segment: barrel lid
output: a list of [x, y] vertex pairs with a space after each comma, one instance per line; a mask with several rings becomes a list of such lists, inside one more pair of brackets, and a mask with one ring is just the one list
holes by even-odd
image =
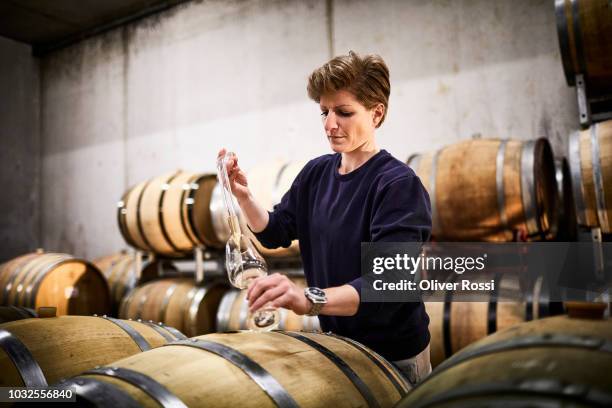
[[587, 302], [569, 301], [565, 303], [565, 307], [570, 318], [593, 319], [603, 319], [605, 311], [608, 305], [602, 302]]
[[39, 318], [42, 318], [57, 317], [57, 308], [55, 307], [39, 307], [37, 310], [37, 314]]

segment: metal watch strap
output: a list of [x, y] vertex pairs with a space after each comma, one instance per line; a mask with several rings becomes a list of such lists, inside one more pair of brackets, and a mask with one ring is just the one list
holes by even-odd
[[307, 297], [307, 298], [312, 304], [311, 308], [309, 311], [306, 315], [309, 316], [318, 316], [322, 308], [325, 303], [316, 303], [311, 300]]

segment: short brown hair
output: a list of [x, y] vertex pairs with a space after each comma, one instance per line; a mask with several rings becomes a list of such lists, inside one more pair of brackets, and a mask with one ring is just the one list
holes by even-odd
[[362, 57], [351, 50], [348, 55], [337, 56], [312, 72], [308, 80], [307, 91], [310, 98], [319, 104], [322, 95], [343, 90], [351, 92], [361, 104], [370, 109], [380, 103], [384, 105], [385, 111], [377, 127], [382, 124], [386, 116], [390, 91], [389, 69], [383, 59], [377, 55], [366, 55]]

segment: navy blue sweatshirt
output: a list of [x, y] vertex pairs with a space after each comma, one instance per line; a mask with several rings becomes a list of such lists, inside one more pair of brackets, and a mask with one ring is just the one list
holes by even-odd
[[[265, 229], [255, 236], [268, 248], [288, 247], [293, 239], [299, 239], [302, 261], [308, 285], [323, 288], [335, 287], [350, 284], [361, 294], [360, 242], [424, 242], [429, 239], [431, 228], [431, 213], [429, 197], [420, 180], [408, 166], [392, 156], [385, 150], [381, 150], [360, 167], [342, 176], [338, 171], [341, 160], [341, 154], [329, 154], [314, 159], [307, 163], [280, 202], [269, 215], [269, 222]], [[381, 303], [361, 302], [355, 316], [319, 316], [321, 329], [352, 338], [366, 345], [386, 358], [394, 361], [412, 357], [424, 349], [429, 342], [428, 319], [423, 303]]]

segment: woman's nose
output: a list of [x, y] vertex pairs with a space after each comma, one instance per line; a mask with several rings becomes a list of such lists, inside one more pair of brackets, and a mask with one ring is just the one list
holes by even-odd
[[324, 122], [324, 127], [327, 134], [329, 135], [335, 130], [333, 129], [337, 129], [337, 124], [336, 117], [334, 112], [329, 112], [327, 116], [325, 117]]

